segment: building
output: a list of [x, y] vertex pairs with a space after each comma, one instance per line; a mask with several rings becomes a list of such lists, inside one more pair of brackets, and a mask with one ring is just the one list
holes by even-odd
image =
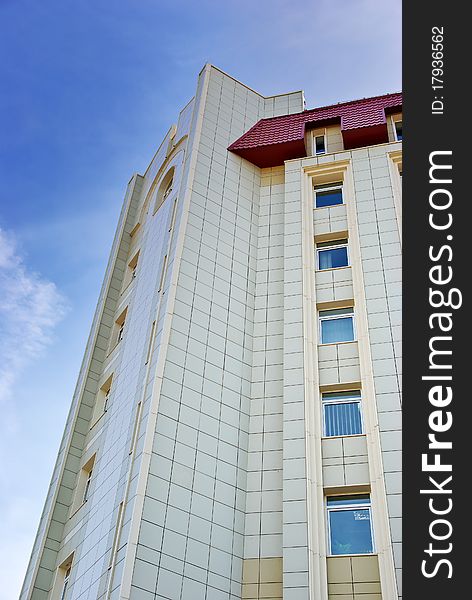
[[129, 183], [83, 363], [20, 600], [256, 600], [396, 600], [400, 595], [401, 450], [400, 445], [401, 183], [402, 99], [398, 93], [306, 110], [302, 91], [266, 98], [208, 64], [199, 75], [196, 94], [171, 127], [144, 175], [134, 175]]

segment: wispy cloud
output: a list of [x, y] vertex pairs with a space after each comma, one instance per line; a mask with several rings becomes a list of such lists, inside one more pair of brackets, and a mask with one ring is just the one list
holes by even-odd
[[39, 356], [52, 340], [54, 328], [67, 312], [67, 302], [54, 283], [28, 268], [18, 250], [14, 235], [0, 229], [0, 405], [9, 399], [16, 381], [30, 362]]

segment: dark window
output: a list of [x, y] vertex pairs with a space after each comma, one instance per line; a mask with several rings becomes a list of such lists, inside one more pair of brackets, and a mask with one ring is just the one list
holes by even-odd
[[317, 244], [318, 262], [318, 269], [323, 270], [348, 266], [348, 259], [347, 240], [340, 240], [337, 242], [328, 242], [320, 244]]
[[402, 141], [402, 121], [396, 121], [395, 123], [394, 121], [396, 140], [398, 141]]
[[172, 193], [173, 185], [173, 179], [171, 179], [167, 185], [164, 191], [162, 199], [163, 201]]
[[326, 151], [325, 136], [323, 135], [319, 135], [321, 136], [315, 136], [315, 154], [324, 154]]

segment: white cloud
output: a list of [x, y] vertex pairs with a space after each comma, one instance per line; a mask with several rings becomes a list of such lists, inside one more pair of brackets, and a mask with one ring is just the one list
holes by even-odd
[[39, 274], [29, 269], [18, 252], [14, 236], [0, 229], [0, 405], [10, 398], [15, 384], [21, 374], [30, 362], [39, 356], [51, 341], [54, 328], [66, 313], [67, 305], [65, 298], [58, 290], [54, 283], [44, 278]]
[[20, 422], [21, 412], [12, 401], [23, 374], [32, 361], [38, 358], [53, 338], [54, 328], [64, 316], [67, 309], [67, 302], [53, 283], [30, 269], [20, 254], [14, 236], [0, 229], [0, 405], [2, 409], [2, 420], [0, 426], [0, 460], [9, 466], [0, 477], [0, 508], [4, 517], [0, 525], [0, 559], [0, 600], [17, 597], [27, 564], [37, 517], [33, 499], [15, 489], [19, 484], [15, 478], [19, 468], [19, 457], [11, 451], [17, 439], [23, 439]]

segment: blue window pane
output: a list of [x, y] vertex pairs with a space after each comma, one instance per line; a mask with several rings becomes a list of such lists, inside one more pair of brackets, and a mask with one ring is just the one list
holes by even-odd
[[321, 320], [321, 341], [323, 344], [340, 342], [353, 341], [354, 339], [353, 319], [350, 315], [349, 317]]
[[327, 502], [328, 506], [333, 506], [358, 505], [363, 505], [370, 504], [370, 496], [367, 494], [358, 494], [356, 495], [330, 496], [327, 498]]
[[362, 424], [360, 406], [360, 402], [351, 403], [346, 402], [337, 404], [325, 404], [324, 409], [325, 431], [325, 436], [333, 436], [354, 435], [362, 433]]
[[366, 554], [373, 552], [373, 548], [370, 518], [370, 509], [361, 509], [329, 511], [330, 533], [331, 555]]
[[319, 250], [318, 254], [319, 258], [319, 269], [321, 270], [334, 268], [343, 267], [348, 265], [347, 247], [342, 247], [338, 248], [334, 248], [325, 250]]
[[316, 202], [316, 208], [336, 205], [343, 203], [342, 189], [334, 189], [336, 190], [317, 191], [315, 192]]

